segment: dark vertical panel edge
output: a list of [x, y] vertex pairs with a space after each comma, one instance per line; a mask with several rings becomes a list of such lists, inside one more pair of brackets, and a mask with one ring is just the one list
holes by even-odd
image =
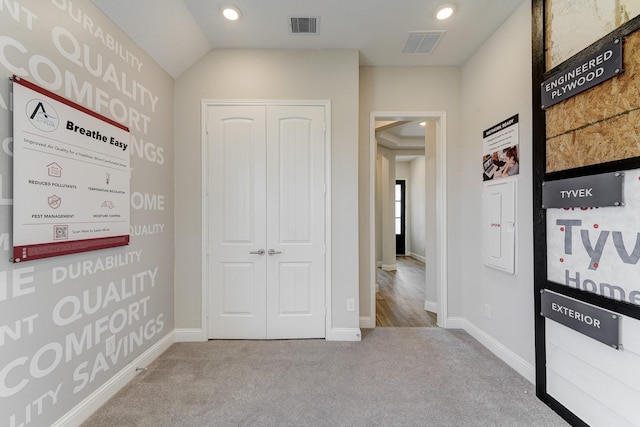
[[546, 249], [545, 228], [546, 224], [545, 213], [542, 207], [542, 184], [546, 168], [545, 115], [541, 107], [541, 94], [540, 87], [542, 83], [545, 70], [545, 0], [532, 0], [532, 89], [533, 115], [532, 119], [533, 139], [532, 147], [533, 173], [533, 227], [534, 259], [534, 287], [535, 343], [536, 395], [545, 402], [546, 392], [546, 369], [545, 329], [544, 318], [540, 315], [541, 309], [540, 291], [546, 278]]
[[541, 290], [547, 286], [546, 273], [547, 269], [546, 244], [546, 212], [542, 207], [542, 184], [545, 178], [546, 164], [546, 128], [545, 113], [542, 107], [540, 86], [544, 80], [546, 69], [545, 17], [546, 7], [546, 0], [531, 0], [532, 8], [532, 100], [533, 104], [532, 113], [533, 142], [532, 146], [533, 174], [533, 223], [534, 269], [535, 361], [536, 396], [569, 423], [573, 426], [583, 426], [588, 427], [588, 425], [563, 405], [547, 393], [546, 370], [545, 319], [541, 315]]

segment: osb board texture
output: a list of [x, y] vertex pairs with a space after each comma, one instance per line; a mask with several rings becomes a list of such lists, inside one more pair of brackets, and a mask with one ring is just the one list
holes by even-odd
[[622, 115], [548, 139], [546, 143], [547, 155], [547, 172], [559, 171], [611, 161], [620, 160], [640, 156], [640, 109]]
[[624, 73], [558, 104], [546, 109], [547, 162], [547, 173], [640, 156], [640, 30], [625, 38], [623, 49], [623, 61]]

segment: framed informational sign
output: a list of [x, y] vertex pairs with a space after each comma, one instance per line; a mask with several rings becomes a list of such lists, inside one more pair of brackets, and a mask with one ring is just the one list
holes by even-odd
[[20, 262], [129, 244], [130, 208], [130, 149], [128, 128], [18, 77], [14, 77], [13, 92], [14, 96], [13, 121], [14, 131], [13, 204], [13, 262]]
[[483, 131], [483, 181], [502, 178], [519, 174], [519, 115], [517, 114], [501, 122], [494, 125]]

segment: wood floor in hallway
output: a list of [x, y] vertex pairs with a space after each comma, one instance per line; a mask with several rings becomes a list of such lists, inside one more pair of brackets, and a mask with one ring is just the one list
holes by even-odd
[[429, 312], [424, 309], [425, 295], [425, 263], [411, 257], [399, 256], [397, 260], [398, 270], [390, 272], [377, 268], [377, 281], [380, 290], [376, 294], [376, 327], [437, 327], [437, 318], [435, 313]]

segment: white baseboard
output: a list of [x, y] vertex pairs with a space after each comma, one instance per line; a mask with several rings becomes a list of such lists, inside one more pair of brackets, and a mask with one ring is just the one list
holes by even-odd
[[199, 328], [176, 328], [174, 332], [175, 334], [175, 342], [198, 342], [207, 341], [207, 339], [204, 335], [203, 329]]
[[364, 328], [375, 328], [375, 320], [374, 318], [373, 320], [371, 316], [361, 316], [359, 320], [359, 325], [361, 329]]
[[516, 354], [492, 337], [470, 322], [465, 319], [463, 329], [498, 357], [530, 382], [535, 385], [535, 367]]
[[385, 271], [397, 271], [397, 265], [395, 264], [382, 264], [381, 268]]
[[136, 368], [141, 367], [145, 367], [158, 357], [165, 351], [175, 342], [174, 331], [172, 331], [135, 359], [121, 370], [95, 391], [88, 396], [62, 417], [52, 424], [52, 427], [65, 427], [78, 426], [83, 422], [112, 397], [130, 381], [136, 376]]
[[432, 312], [437, 314], [439, 306], [437, 302], [429, 301], [425, 301], [424, 305], [424, 309], [427, 311]]
[[360, 328], [332, 328], [327, 335], [326, 338], [327, 341], [361, 341], [362, 337]]
[[377, 261], [376, 263], [376, 267], [379, 268], [381, 268], [383, 264], [383, 262], [381, 261]]
[[410, 251], [410, 256], [423, 262], [426, 263], [426, 259], [425, 256], [422, 256], [418, 254], [411, 252]]
[[438, 325], [447, 329], [464, 329], [464, 326], [466, 321], [464, 318], [460, 317], [450, 317], [446, 319], [446, 324], [445, 326], [441, 325], [440, 320], [440, 318], [438, 324]]

